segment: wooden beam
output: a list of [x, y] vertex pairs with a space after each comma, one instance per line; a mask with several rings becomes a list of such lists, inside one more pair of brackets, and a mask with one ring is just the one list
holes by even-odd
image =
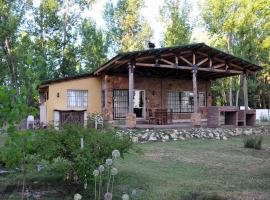
[[[218, 72], [232, 74], [240, 74], [244, 73], [242, 71], [234, 70], [215, 69], [209, 68], [198, 68], [198, 71], [214, 72]], [[161, 64], [158, 66], [165, 68], [177, 69], [192, 70], [193, 68], [189, 66], [182, 66], [176, 65], [178, 66], [173, 65], [169, 65]], [[147, 67], [151, 67], [155, 68], [156, 64], [146, 63], [141, 63], [137, 62], [136, 65], [137, 66]]]
[[208, 58], [206, 58], [204, 59], [198, 63], [197, 62], [197, 66], [199, 66], [206, 62], [207, 60], [208, 62]]
[[225, 66], [225, 63], [223, 63], [219, 64], [211, 67], [215, 69]]
[[213, 65], [212, 58], [210, 58], [209, 61], [209, 68], [213, 69]]
[[180, 59], [187, 63], [188, 65], [192, 66], [192, 63], [182, 56], [180, 56]]
[[193, 55], [193, 63], [191, 64], [195, 65], [196, 63], [196, 56], [194, 52], [193, 51], [192, 57]]
[[159, 59], [159, 60], [170, 65], [172, 65], [176, 64], [163, 58]]

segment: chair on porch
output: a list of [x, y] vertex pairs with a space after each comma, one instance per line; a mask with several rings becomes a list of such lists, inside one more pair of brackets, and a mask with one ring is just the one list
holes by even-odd
[[148, 109], [148, 116], [149, 124], [155, 123], [156, 119], [154, 115], [153, 114], [152, 109]]

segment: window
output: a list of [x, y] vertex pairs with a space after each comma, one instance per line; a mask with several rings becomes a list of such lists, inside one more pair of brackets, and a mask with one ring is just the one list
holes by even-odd
[[194, 108], [193, 104], [193, 92], [185, 91], [183, 92], [169, 92], [168, 95], [168, 109], [169, 113], [172, 109], [172, 112], [177, 113], [189, 113], [193, 112]]
[[199, 107], [205, 107], [206, 105], [206, 96], [205, 92], [199, 92]]
[[87, 108], [88, 104], [88, 91], [86, 90], [68, 90], [67, 93], [67, 107], [70, 108]]

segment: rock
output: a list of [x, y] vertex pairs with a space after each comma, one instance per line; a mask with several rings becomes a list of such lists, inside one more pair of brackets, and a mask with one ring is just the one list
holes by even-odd
[[132, 137], [132, 142], [134, 143], [138, 143], [139, 139], [138, 137]]
[[223, 135], [222, 140], [227, 140], [227, 138], [228, 137], [224, 136]]
[[210, 133], [208, 134], [209, 138], [213, 138], [214, 137], [212, 133]]
[[148, 133], [146, 133], [141, 137], [145, 140], [148, 140], [149, 138], [149, 137]]
[[151, 141], [157, 141], [157, 137], [151, 135], [148, 140]]
[[214, 138], [217, 140], [220, 140], [220, 137], [218, 136]]
[[252, 133], [252, 129], [247, 129], [243, 131], [244, 133], [244, 135], [251, 135]]
[[168, 141], [170, 139], [168, 135], [166, 135], [162, 137], [163, 140]]
[[180, 136], [179, 138], [180, 140], [184, 140], [186, 139], [182, 136]]
[[177, 137], [176, 133], [172, 133], [171, 135], [170, 133], [171, 138], [176, 139], [177, 139]]

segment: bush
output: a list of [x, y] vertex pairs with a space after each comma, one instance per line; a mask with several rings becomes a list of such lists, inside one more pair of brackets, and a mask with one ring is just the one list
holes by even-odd
[[251, 148], [258, 149], [258, 150], [262, 148], [262, 144], [263, 138], [262, 136], [254, 136], [250, 137], [246, 137], [244, 140], [244, 147], [247, 148]]
[[[26, 154], [26, 158], [34, 160], [33, 170], [37, 164], [41, 164], [47, 170], [56, 172], [60, 175], [61, 174], [66, 181], [79, 184], [83, 184], [86, 182], [90, 184], [94, 182], [94, 179], [92, 173], [97, 166], [105, 162], [107, 158], [111, 157], [111, 153], [114, 149], [118, 149], [122, 156], [131, 148], [132, 142], [128, 136], [119, 136], [112, 130], [105, 130], [85, 129], [79, 126], [73, 125], [68, 125], [58, 131], [51, 129], [46, 129], [33, 131], [29, 131], [24, 134], [25, 141], [26, 141], [24, 145], [18, 145], [23, 132], [18, 132], [12, 136], [9, 136], [9, 140], [1, 149], [2, 154], [1, 157], [7, 165], [14, 168], [19, 167], [20, 159], [22, 153]], [[81, 138], [83, 138], [84, 143], [84, 147], [81, 149]], [[24, 152], [23, 150], [19, 148], [24, 148]], [[29, 163], [28, 161], [23, 163]]]

